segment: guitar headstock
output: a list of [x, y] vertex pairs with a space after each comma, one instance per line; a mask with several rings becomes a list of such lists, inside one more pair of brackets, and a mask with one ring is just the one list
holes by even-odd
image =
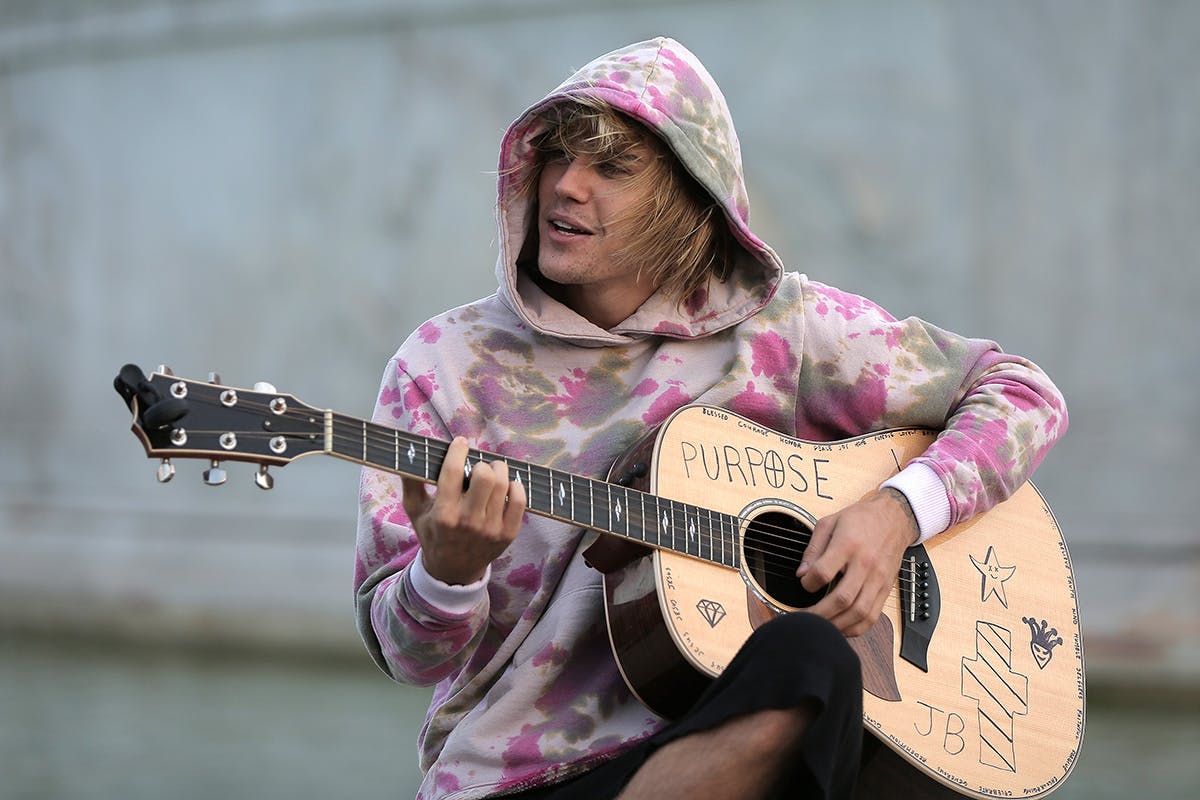
[[173, 458], [205, 459], [211, 463], [204, 473], [205, 482], [215, 486], [225, 482], [225, 474], [219, 463], [226, 460], [250, 462], [261, 465], [254, 479], [261, 488], [268, 489], [274, 484], [267, 466], [286, 464], [302, 456], [327, 450], [326, 412], [307, 405], [263, 382], [248, 390], [222, 384], [215, 374], [207, 382], [178, 378], [164, 367], [146, 377], [136, 365], [125, 365], [113, 382], [133, 414], [132, 429], [151, 458], [162, 458], [157, 477], [162, 483], [174, 476]]

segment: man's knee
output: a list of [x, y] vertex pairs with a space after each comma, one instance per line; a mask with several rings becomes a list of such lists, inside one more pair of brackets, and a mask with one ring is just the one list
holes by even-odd
[[861, 668], [856, 653], [846, 641], [845, 635], [828, 620], [814, 614], [799, 612], [791, 614], [781, 614], [761, 627], [750, 637], [749, 642], [761, 641], [757, 646], [779, 657], [827, 662], [830, 668], [857, 674]]
[[861, 684], [861, 662], [845, 637], [832, 623], [814, 614], [801, 612], [780, 615], [759, 628], [747, 642], [759, 655], [783, 668], [787, 665], [799, 663], [820, 663], [836, 677], [838, 683]]

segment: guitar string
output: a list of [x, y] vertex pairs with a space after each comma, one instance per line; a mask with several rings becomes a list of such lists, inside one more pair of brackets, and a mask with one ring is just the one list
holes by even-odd
[[[750, 555], [763, 555], [768, 558], [795, 559], [802, 555], [806, 548], [799, 548], [792, 546], [798, 543], [806, 545], [811, 542], [811, 535], [797, 531], [793, 528], [760, 522], [756, 532], [761, 534], [765, 533], [774, 538], [775, 542], [763, 542], [757, 547], [743, 544], [741, 548]], [[769, 566], [761, 568], [757, 571], [778, 577], [794, 578], [794, 571], [777, 569], [774, 561], [768, 562]], [[304, 434], [293, 433], [242, 431], [238, 435], [254, 438], [263, 438], [281, 435], [299, 436]], [[670, 503], [681, 503], [667, 498], [662, 498], [625, 487], [618, 487], [637, 496], [643, 496]], [[903, 564], [898, 576], [902, 587], [904, 587], [907, 579], [911, 581], [916, 579], [905, 574], [914, 570], [906, 563]], [[439, 440], [430, 440], [430, 452], [443, 458], [449, 448], [435, 443]], [[719, 533], [722, 543], [729, 545], [729, 550], [737, 550], [738, 540]], [[339, 436], [335, 432], [335, 438], [339, 438], [343, 441], [357, 443], [362, 439], [357, 434], [353, 436], [343, 435]], [[733, 522], [745, 522], [748, 518], [721, 513]], [[222, 431], [202, 430], [193, 430], [192, 433], [214, 435], [219, 435]], [[602, 501], [592, 503], [603, 512], [610, 510], [608, 504]], [[717, 541], [711, 541], [708, 548], [711, 554], [716, 550]], [[703, 548], [697, 547], [702, 552], [694, 553], [685, 550], [683, 554], [703, 556]], [[553, 491], [541, 486], [542, 493], [548, 497]], [[550, 468], [539, 467], [535, 464], [530, 467], [551, 472]], [[386, 447], [390, 452], [392, 445], [390, 436]], [[649, 543], [648, 536], [641, 540]], [[538, 492], [536, 486], [530, 492]], [[471, 451], [476, 454], [485, 455], [477, 451]], [[552, 507], [553, 500], [546, 504]], [[582, 499], [576, 495], [572, 499]], [[574, 486], [571, 492], [577, 492]], [[645, 528], [644, 520], [641, 527]], [[573, 521], [582, 524], [580, 520]], [[560, 505], [564, 502], [559, 500]]]
[[[767, 533], [775, 537], [779, 546], [773, 548], [769, 547], [755, 547], [743, 545], [746, 552], [752, 555], [762, 554], [766, 556], [786, 559], [799, 556], [805, 550], [793, 547], [797, 542], [807, 545], [811, 538], [805, 534], [798, 533], [795, 529], [758, 522], [759, 533]], [[448, 446], [435, 439], [427, 440], [421, 444], [443, 460]], [[362, 421], [357, 424], [352, 424], [356, 432], [352, 435], [334, 433], [334, 438], [353, 443], [357, 446], [362, 440], [360, 433]], [[382, 447], [386, 444], [386, 449], [389, 453], [394, 446], [396, 435], [390, 432], [387, 434], [375, 437], [377, 445]], [[296, 432], [290, 433], [286, 431], [282, 434], [277, 431], [269, 432], [245, 431], [241, 435], [253, 437], [261, 437], [282, 435], [301, 436], [306, 434]], [[762, 571], [782, 577], [791, 577], [795, 574], [791, 570], [783, 571], [774, 568]], [[720, 538], [722, 543], [729, 545], [732, 551], [738, 547], [736, 537], [732, 540], [722, 534]], [[303, 417], [311, 419], [311, 415], [301, 412], [286, 413], [280, 416], [289, 416], [296, 419]], [[549, 473], [553, 472], [551, 468], [540, 467], [530, 464], [529, 471], [536, 469], [547, 473], [545, 477], [550, 478]], [[710, 555], [715, 556], [717, 542], [709, 535]], [[653, 495], [645, 495], [645, 497], [655, 498], [656, 502], [665, 501], [670, 504], [679, 502], [664, 498], [658, 498]], [[687, 550], [682, 551], [686, 554], [703, 557], [703, 547], [697, 546], [698, 553], [692, 553]], [[905, 582], [904, 571], [911, 571], [906, 564], [899, 576], [902, 586]], [[723, 515], [732, 521], [743, 522], [744, 519], [730, 515]], [[480, 459], [487, 454], [477, 451], [472, 451], [473, 455]], [[603, 512], [609, 510], [606, 503], [599, 503]], [[536, 483], [530, 488], [531, 492], [536, 493], [538, 487]], [[196, 433], [207, 433], [216, 435], [216, 431], [196, 431]], [[644, 494], [633, 490], [627, 490], [635, 492], [635, 497]], [[552, 510], [553, 502], [551, 498], [549, 505]], [[245, 405], [254, 406], [253, 402]], [[547, 497], [551, 490], [546, 490]], [[642, 529], [646, 528], [643, 520]], [[718, 561], [715, 557], [709, 560]], [[401, 430], [400, 435], [406, 435]], [[581, 522], [579, 519], [571, 521]], [[572, 496], [573, 500], [579, 498]], [[374, 426], [374, 422], [368, 424]], [[660, 545], [662, 547], [660, 535]], [[775, 562], [770, 562], [773, 566]]]
[[[356, 452], [360, 444], [369, 449], [372, 443], [389, 454], [393, 452], [400, 438], [411, 444], [415, 438], [429, 454], [443, 460], [450, 446], [438, 440], [410, 433], [363, 420], [335, 420], [332, 427], [333, 439], [352, 444]], [[773, 537], [777, 546], [773, 548], [765, 546], [755, 548], [744, 546], [746, 552], [755, 555], [761, 554], [769, 557], [786, 558], [800, 557], [811, 540], [811, 535], [799, 532], [792, 528], [759, 521], [756, 525], [756, 533]], [[305, 421], [315, 425], [321, 419], [323, 428], [324, 413], [289, 408], [279, 415], [270, 410], [269, 404], [248, 400], [240, 403], [241, 407], [270, 412], [272, 416]], [[627, 496], [630, 491], [636, 496], [655, 498], [656, 505], [663, 501], [671, 505], [690, 505], [673, 500], [580, 476], [575, 476], [587, 481], [600, 483], [607, 487], [624, 489]], [[272, 438], [276, 436], [311, 437], [314, 433], [269, 431], [242, 431], [240, 435], [256, 438]], [[712, 537], [716, 532], [709, 530], [709, 552], [715, 555], [716, 544], [729, 545], [730, 550], [737, 550], [737, 537], [731, 538], [721, 533], [719, 542]], [[502, 456], [471, 449], [467, 458], [475, 457], [477, 463], [486, 459], [490, 455], [505, 461]], [[531, 476], [534, 469], [545, 473], [548, 480], [555, 469], [528, 463], [527, 473]], [[613, 509], [605, 501], [594, 502], [588, 497], [585, 502], [604, 512], [612, 513]], [[713, 511], [736, 523], [745, 523], [748, 518]], [[697, 554], [684, 549], [684, 554], [701, 556], [704, 548], [699, 545], [702, 535], [694, 537], [697, 541]], [[580, 498], [572, 480], [570, 502], [573, 508], [574, 502]], [[783, 577], [795, 577], [792, 571], [771, 570], [772, 574]], [[551, 511], [554, 505], [553, 490], [545, 489]], [[913, 570], [905, 561], [900, 574], [902, 585], [905, 578], [904, 572]], [[201, 396], [200, 401], [216, 406], [220, 401]], [[219, 435], [225, 431], [192, 431], [199, 434]], [[353, 428], [353, 434], [339, 433], [339, 427]], [[536, 491], [536, 485], [527, 488], [531, 495]], [[709, 512], [708, 509], [692, 506], [699, 511]], [[798, 542], [806, 546], [801, 548], [794, 547]], [[560, 498], [559, 506], [567, 502]], [[368, 434], [363, 436], [364, 425]], [[571, 520], [582, 524], [581, 520]], [[642, 528], [646, 528], [644, 518]]]
[[[797, 531], [793, 528], [759, 521], [755, 532], [765, 535], [775, 541], [762, 541], [759, 547], [747, 547], [746, 550], [751, 554], [762, 554], [769, 557], [799, 559], [811, 541], [811, 534]], [[586, 505], [594, 506], [602, 511], [602, 515], [611, 509], [605, 500], [596, 501], [586, 496], [572, 481], [568, 499], [559, 501], [559, 505], [571, 504], [577, 500]], [[449, 447], [438, 440], [432, 440], [431, 451], [436, 451], [438, 458], [443, 458]], [[672, 504], [683, 504], [669, 498], [662, 498], [632, 489], [627, 489], [636, 496], [650, 497]], [[551, 498], [554, 490], [536, 484], [528, 490], [532, 492], [541, 491], [545, 498]], [[737, 538], [719, 534], [722, 541], [732, 550], [737, 549]], [[916, 578], [903, 573], [916, 573], [915, 569], [905, 562], [900, 576], [902, 580], [907, 577], [912, 581]], [[750, 519], [730, 514], [721, 514], [731, 520], [731, 527], [734, 527], [733, 523], [742, 523]], [[794, 572], [774, 569], [770, 573], [783, 577], [794, 577]], [[551, 468], [529, 465], [548, 474], [544, 475], [548, 480]], [[715, 551], [717, 542], [709, 542], [709, 552]], [[472, 449], [471, 454], [482, 457], [488, 455]], [[386, 444], [390, 450], [392, 436], [388, 435]], [[551, 499], [546, 505], [552, 508], [555, 502]], [[805, 546], [800, 548], [794, 547], [798, 543]], [[350, 439], [357, 442], [357, 434]], [[606, 482], [598, 481], [606, 486], [612, 486]], [[709, 510], [696, 507], [700, 512]], [[645, 519], [640, 527], [646, 528]], [[656, 537], [660, 544], [663, 537]], [[580, 520], [572, 520], [576, 522], [583, 522]], [[638, 515], [642, 516], [639, 509]], [[648, 535], [643, 541], [648, 540]], [[584, 479], [590, 481], [594, 479]]]
[[[798, 532], [791, 528], [759, 522], [758, 533], [767, 533], [775, 539], [774, 546], [766, 546], [771, 543], [765, 542], [756, 547], [743, 543], [742, 548], [749, 556], [761, 555], [766, 558], [797, 559], [806, 549], [793, 546], [798, 543], [806, 545], [811, 541], [811, 535]], [[794, 571], [785, 568], [781, 569], [774, 561], [767, 561], [766, 565], [761, 566], [753, 571], [756, 576], [773, 576], [787, 579], [796, 577]], [[279, 435], [297, 437], [303, 437], [309, 435], [300, 432], [260, 431], [244, 430], [235, 435], [256, 439], [271, 438]], [[429, 455], [443, 460], [449, 447], [434, 439], [422, 443], [423, 447], [428, 447]], [[353, 435], [337, 433], [335, 425], [334, 439], [346, 443], [352, 443], [356, 451], [362, 440], [360, 423]], [[544, 498], [550, 500], [544, 504], [552, 509], [554, 502], [552, 498], [553, 490], [536, 484], [526, 487], [532, 495], [540, 491]], [[628, 499], [628, 493], [670, 503], [680, 503], [668, 498], [663, 498], [626, 487], [615, 487], [623, 490]], [[388, 434], [386, 439], [382, 436], [376, 437], [375, 445], [391, 453], [394, 446], [394, 435]], [[915, 579], [904, 574], [912, 569], [903, 563], [898, 575], [901, 590], [906, 590], [906, 583]], [[738, 549], [737, 539], [720, 534], [721, 541], [729, 546], [730, 551]], [[601, 516], [612, 509], [604, 500], [591, 503], [601, 510]], [[225, 431], [192, 429], [191, 433], [196, 434], [219, 435]], [[546, 472], [547, 479], [553, 469], [530, 464], [528, 468]], [[744, 522], [748, 519], [728, 514], [721, 514], [733, 522]], [[469, 453], [469, 457], [491, 455], [472, 449]], [[702, 551], [695, 554], [685, 550], [684, 554], [703, 557], [703, 548], [696, 548]], [[571, 500], [582, 499], [576, 495], [576, 487], [572, 486]], [[711, 554], [715, 551], [717, 542], [713, 541], [708, 548]], [[284, 417], [291, 416], [295, 418], [301, 415], [284, 413]], [[648, 535], [640, 540], [650, 544]], [[607, 486], [614, 486], [602, 481], [596, 481]], [[644, 519], [639, 527], [646, 528]], [[559, 506], [569, 501], [559, 500]], [[401, 431], [400, 435], [405, 436], [405, 432]], [[580, 520], [571, 520], [581, 524]], [[368, 448], [372, 445], [368, 440]]]
[[[776, 537], [786, 544], [794, 544], [798, 539], [807, 546], [810, 538], [802, 533], [798, 538], [794, 529], [761, 522], [757, 525], [760, 531]], [[411, 444], [411, 437], [420, 438], [423, 449], [427, 449], [430, 455], [442, 461], [448, 451], [448, 445], [439, 440], [399, 431], [399, 435], [406, 438]], [[335, 422], [333, 433], [335, 439], [355, 445], [352, 449], [357, 452], [359, 445], [363, 443], [362, 428], [362, 421], [355, 421], [349, 425], [354, 428], [353, 434], [340, 433]], [[374, 443], [388, 454], [392, 453], [396, 443], [395, 429], [387, 429], [387, 433], [374, 435]], [[283, 432], [275, 431], [243, 431], [239, 435], [260, 438], [267, 438], [281, 435], [286, 436], [301, 437], [312, 435], [301, 432]], [[654, 498], [659, 502], [676, 504], [680, 502], [625, 487], [618, 487], [637, 496], [643, 495]], [[277, 416], [295, 419], [309, 419], [314, 417], [310, 412], [289, 410]], [[530, 464], [526, 474], [532, 475], [533, 470], [546, 473], [545, 477], [549, 478], [549, 473], [556, 471], [551, 468]], [[602, 500], [594, 504], [602, 515], [611, 514], [615, 509]], [[477, 463], [487, 454], [473, 449], [469, 452], [468, 457], [474, 456]], [[242, 404], [251, 408], [258, 406], [259, 410], [269, 410], [267, 405], [248, 401]], [[721, 540], [732, 548], [736, 543], [736, 538], [732, 539], [721, 534]], [[368, 433], [373, 434], [382, 427], [374, 423], [367, 423]], [[571, 500], [580, 500], [577, 487], [572, 485]], [[527, 486], [527, 491], [534, 495], [540, 487], [535, 483], [531, 486]], [[546, 490], [546, 497], [550, 500], [549, 505], [553, 508], [554, 502], [551, 490]], [[737, 522], [745, 522], [744, 518], [728, 515], [724, 515]], [[193, 433], [219, 435], [219, 431], [201, 431]], [[204, 397], [202, 401], [214, 405], [215, 401]], [[369, 449], [372, 436], [368, 436], [366, 444]], [[603, 481], [595, 481], [608, 486], [616, 486]], [[793, 550], [798, 555], [803, 550]], [[372, 466], [381, 466], [380, 462]], [[496, 458], [504, 458], [496, 454]], [[561, 499], [558, 504], [563, 505]]]
[[[765, 532], [773, 536], [783, 544], [792, 545], [798, 540], [807, 545], [812, 539], [808, 534], [798, 534], [794, 529], [784, 526], [760, 522], [758, 526], [759, 532]], [[569, 481], [571, 485], [570, 501], [560, 499], [558, 505], [565, 505], [580, 499], [586, 505], [594, 505], [606, 511], [612, 510], [604, 500], [597, 502], [583, 497], [580, 488], [575, 486], [573, 481]], [[661, 497], [625, 487], [620, 487], [637, 496], [652, 497], [657, 501], [680, 505], [689, 505], [672, 499]], [[443, 459], [449, 447], [436, 439], [430, 441], [430, 450], [439, 458]], [[550, 507], [554, 505], [553, 490], [536, 485], [527, 488], [532, 492], [542, 489], [550, 501]], [[382, 438], [376, 439], [390, 452], [393, 445], [393, 435], [387, 434], [386, 443]], [[547, 473], [544, 477], [549, 479], [552, 468], [530, 465], [531, 468]], [[615, 485], [606, 482], [575, 475], [590, 483], [599, 483], [607, 487]], [[724, 515], [732, 520], [743, 523], [747, 518], [730, 515]], [[491, 455], [472, 449], [469, 454], [477, 456]], [[356, 443], [360, 440], [357, 431], [354, 436], [344, 437]], [[708, 512], [708, 509], [693, 506], [697, 511]], [[727, 537], [721, 536], [726, 543], [734, 543]], [[797, 554], [803, 551], [794, 549], [791, 551]], [[497, 454], [496, 458], [507, 460]]]

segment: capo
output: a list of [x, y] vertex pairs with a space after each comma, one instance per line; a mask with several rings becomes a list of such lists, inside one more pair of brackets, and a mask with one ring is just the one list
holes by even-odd
[[188, 413], [188, 405], [186, 400], [178, 398], [163, 399], [157, 390], [147, 379], [143, 372], [136, 364], [126, 364], [120, 371], [114, 380], [114, 388], [124, 399], [130, 410], [140, 409], [139, 416], [143, 429], [148, 431], [169, 427]]

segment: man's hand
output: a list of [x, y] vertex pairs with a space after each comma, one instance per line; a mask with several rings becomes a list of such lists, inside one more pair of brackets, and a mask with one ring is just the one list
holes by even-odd
[[864, 634], [878, 618], [897, 577], [904, 550], [919, 538], [919, 529], [907, 499], [895, 489], [888, 488], [873, 493], [852, 505], [819, 520], [814, 528], [811, 542], [796, 573], [806, 591], [815, 592], [837, 579], [826, 595], [808, 610], [830, 620], [848, 637]]
[[517, 536], [525, 508], [526, 498], [523, 485], [509, 480], [508, 464], [498, 461], [474, 465], [468, 485], [464, 492], [464, 469], [469, 446], [464, 438], [456, 437], [450, 445], [438, 477], [436, 493], [431, 496], [422, 481], [402, 477], [403, 491], [402, 504], [415, 530], [421, 549], [425, 568], [429, 575], [448, 584], [470, 584], [482, 578], [488, 565], [504, 551]]

